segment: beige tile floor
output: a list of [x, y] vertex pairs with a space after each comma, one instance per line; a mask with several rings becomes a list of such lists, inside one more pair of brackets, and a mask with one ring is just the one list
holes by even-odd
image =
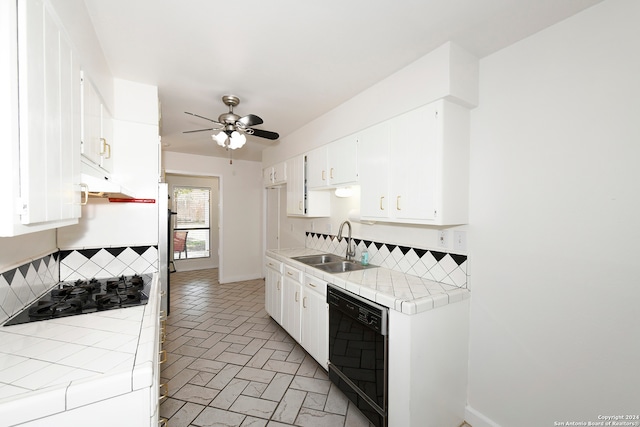
[[189, 272], [171, 273], [171, 311], [167, 321], [167, 337], [164, 346], [169, 356], [161, 371], [162, 382], [168, 384], [169, 396], [161, 405], [161, 416], [168, 419], [170, 427], [196, 426], [201, 427], [283, 427], [287, 426], [314, 427], [371, 427], [367, 420], [351, 402], [329, 381], [326, 373], [264, 310], [264, 280], [253, 280], [219, 285], [216, 269]]

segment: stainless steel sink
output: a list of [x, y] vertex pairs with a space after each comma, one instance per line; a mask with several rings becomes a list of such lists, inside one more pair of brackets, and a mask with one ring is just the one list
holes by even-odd
[[296, 257], [292, 258], [292, 259], [303, 263], [309, 265], [314, 265], [323, 264], [342, 261], [345, 259], [337, 255], [331, 254], [321, 254], [319, 255], [312, 255]]
[[365, 266], [358, 262], [342, 260], [342, 261], [323, 263], [325, 264], [314, 265], [314, 267], [329, 273], [339, 273], [343, 272], [356, 271], [371, 268], [375, 268], [376, 266], [370, 264]]

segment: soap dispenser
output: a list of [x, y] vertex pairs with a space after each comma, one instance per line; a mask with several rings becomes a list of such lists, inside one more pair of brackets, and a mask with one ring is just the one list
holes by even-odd
[[365, 266], [369, 264], [369, 255], [367, 250], [366, 249], [362, 251], [361, 258], [361, 263], [364, 267]]

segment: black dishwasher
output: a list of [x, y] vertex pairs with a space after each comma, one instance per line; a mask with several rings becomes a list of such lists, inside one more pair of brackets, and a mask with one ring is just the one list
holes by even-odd
[[372, 302], [352, 293], [328, 283], [327, 292], [327, 302], [329, 306], [329, 377], [376, 427], [387, 427], [388, 359], [388, 308]]

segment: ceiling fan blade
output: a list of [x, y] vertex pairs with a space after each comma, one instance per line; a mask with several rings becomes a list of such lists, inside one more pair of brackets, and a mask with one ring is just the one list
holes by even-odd
[[258, 116], [251, 114], [249, 114], [239, 119], [238, 122], [242, 123], [245, 127], [248, 127], [262, 124], [263, 120]]
[[202, 119], [207, 120], [214, 123], [219, 124], [221, 124], [218, 121], [202, 116], [192, 113], [189, 112], [185, 112], [185, 114], [188, 114]]
[[202, 129], [186, 131], [183, 131], [183, 133], [192, 133], [196, 132], [211, 131], [215, 129], [213, 128], [210, 128], [206, 129]]
[[255, 136], [272, 140], [276, 140], [279, 138], [279, 134], [275, 132], [268, 131], [260, 129], [252, 129], [253, 132], [252, 135]]

